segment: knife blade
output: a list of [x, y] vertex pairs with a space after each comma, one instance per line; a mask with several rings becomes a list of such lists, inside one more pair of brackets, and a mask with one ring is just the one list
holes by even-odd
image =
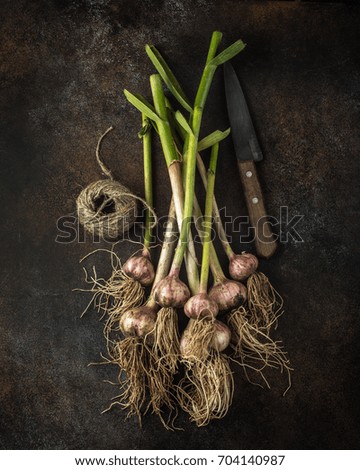
[[265, 207], [264, 200], [256, 170], [255, 163], [262, 160], [263, 156], [255, 131], [245, 98], [238, 78], [231, 64], [228, 62], [224, 64], [224, 74], [225, 90], [228, 113], [231, 128], [231, 132], [241, 180], [251, 225], [255, 233], [255, 246], [257, 254], [261, 257], [266, 258], [270, 258], [275, 252], [277, 248], [277, 244], [269, 222]]

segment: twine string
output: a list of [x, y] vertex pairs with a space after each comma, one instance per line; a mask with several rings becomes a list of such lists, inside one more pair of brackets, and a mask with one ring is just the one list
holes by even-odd
[[108, 178], [112, 180], [114, 179], [110, 170], [104, 163], [101, 159], [100, 156], [100, 148], [102, 141], [107, 134], [114, 129], [111, 125], [100, 137], [97, 144], [96, 151], [96, 159], [104, 175], [108, 177]]
[[[90, 184], [85, 188], [81, 192], [77, 199], [77, 210], [80, 222], [86, 230], [92, 233], [113, 238], [123, 234], [129, 230], [135, 223], [137, 215], [137, 209], [136, 200], [140, 201], [152, 215], [153, 219], [151, 228], [155, 227], [158, 223], [158, 219], [155, 212], [144, 199], [130, 192], [129, 189], [114, 179], [110, 170], [101, 159], [100, 154], [100, 149], [102, 141], [107, 134], [114, 128], [111, 125], [99, 138], [96, 149], [96, 159], [103, 173], [108, 179], [99, 180]], [[114, 202], [114, 211], [104, 214], [103, 210], [110, 202]], [[101, 198], [102, 200], [100, 206], [98, 203]]]

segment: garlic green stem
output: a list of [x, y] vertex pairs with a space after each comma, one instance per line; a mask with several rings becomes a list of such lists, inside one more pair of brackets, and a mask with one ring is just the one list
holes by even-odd
[[216, 53], [216, 49], [219, 43], [219, 33], [217, 32], [212, 34], [207, 60], [200, 82], [195, 99], [193, 112], [190, 118], [190, 124], [192, 131], [188, 136], [186, 152], [185, 193], [183, 221], [180, 234], [180, 242], [176, 250], [171, 270], [174, 274], [179, 272], [186, 249], [190, 224], [193, 208], [195, 182], [196, 162], [197, 146], [204, 108], [216, 67], [207, 65]]
[[219, 146], [218, 142], [212, 147], [208, 173], [205, 207], [203, 227], [204, 231], [202, 259], [200, 281], [200, 293], [206, 293], [208, 284], [209, 268], [210, 255], [212, 216], [212, 207], [214, 191], [216, 170]]
[[196, 140], [194, 135], [193, 138], [189, 139], [189, 143], [185, 176], [185, 196], [184, 203], [183, 222], [181, 228], [179, 242], [177, 247], [172, 265], [171, 272], [177, 275], [179, 271], [186, 251], [191, 219], [192, 217], [192, 212], [195, 181], [194, 153], [196, 157]]
[[[213, 202], [213, 214], [215, 227], [221, 242], [224, 250], [229, 259], [234, 255], [234, 251], [232, 249], [230, 244], [227, 239], [227, 237], [221, 218], [220, 213], [216, 199], [214, 195]], [[197, 167], [205, 189], [206, 191], [207, 185], [207, 172], [205, 166], [201, 157], [199, 153], [197, 153], [196, 160]], [[182, 138], [185, 138], [185, 136], [181, 131], [180, 126], [177, 126], [177, 130], [181, 133]], [[186, 144], [183, 145], [186, 146]]]
[[[214, 222], [216, 229], [224, 250], [229, 259], [234, 255], [234, 253], [229, 242], [228, 243], [227, 237], [221, 218], [220, 213], [217, 202], [214, 195], [213, 202], [213, 210]], [[197, 152], [196, 160], [197, 168], [201, 177], [204, 186], [206, 191], [207, 183], [207, 172], [204, 164], [200, 154]], [[184, 142], [183, 147], [185, 152], [187, 145], [187, 136], [185, 132], [173, 117], [172, 113], [169, 112], [172, 126], [177, 130], [179, 135]], [[173, 130], [173, 136], [175, 139], [175, 145], [177, 149], [180, 145], [179, 140], [175, 138], [175, 134]], [[187, 165], [185, 159], [183, 165]], [[178, 153], [180, 153], [178, 149]], [[200, 226], [200, 230], [202, 230]]]
[[[177, 155], [176, 149], [174, 144], [170, 125], [168, 120], [166, 103], [160, 76], [155, 74], [150, 77], [150, 81], [155, 109], [160, 119], [157, 123], [157, 126], [164, 154], [168, 169], [173, 196], [175, 209], [180, 232], [184, 235], [182, 239], [180, 234], [181, 245], [179, 240], [178, 247], [183, 245], [185, 232], [183, 228], [185, 219], [184, 206], [184, 193], [181, 170], [181, 165]], [[190, 244], [189, 249], [190, 253], [187, 259], [187, 263], [190, 274], [189, 279], [190, 288], [192, 291], [198, 289], [199, 276], [196, 261], [196, 254], [193, 244]], [[180, 264], [177, 273], [180, 271], [181, 263]], [[185, 254], [183, 252], [181, 262]], [[195, 170], [193, 177], [195, 180]]]
[[[169, 173], [172, 183], [173, 194], [177, 194], [179, 197], [172, 196], [177, 203], [175, 207], [179, 230], [181, 230], [183, 219], [183, 211], [184, 191], [182, 182], [181, 165], [179, 161], [173, 162], [169, 169]], [[198, 293], [199, 282], [198, 264], [193, 239], [191, 232], [189, 232], [188, 245], [188, 249], [185, 255], [185, 261], [188, 277], [188, 281], [191, 292]], [[181, 243], [180, 238], [177, 244]]]
[[183, 218], [184, 202], [184, 191], [182, 182], [182, 178], [181, 165], [180, 161], [174, 161], [168, 168], [168, 170], [174, 202], [177, 220], [179, 226], [179, 230], [181, 230], [182, 222]]
[[[188, 237], [188, 248], [184, 254], [186, 268], [189, 287], [193, 296], [199, 292], [199, 280], [198, 263], [195, 250], [194, 242], [191, 230], [189, 230]], [[182, 167], [183, 181], [185, 184], [184, 178], [186, 171], [186, 160], [182, 157]], [[181, 154], [178, 149], [176, 142], [176, 136], [173, 128], [173, 133], [174, 143], [177, 151], [180, 156]], [[196, 200], [196, 196], [194, 194], [194, 201]]]
[[156, 122], [162, 146], [163, 151], [168, 168], [174, 161], [178, 160], [175, 148], [173, 144], [171, 130], [167, 117], [167, 112], [165, 98], [162, 86], [161, 78], [159, 74], [154, 74], [150, 76], [150, 83], [153, 97], [154, 105], [156, 111], [160, 119]]
[[[215, 249], [213, 244], [211, 241], [210, 246], [210, 268], [215, 282], [224, 280], [226, 277], [223, 271]], [[203, 215], [195, 193], [194, 198], [194, 203], [193, 212], [195, 224], [198, 234], [203, 243], [203, 227], [201, 222], [203, 218]], [[178, 153], [180, 154], [178, 147], [180, 146], [180, 142], [175, 133], [173, 132], [174, 141]], [[188, 278], [192, 278], [193, 276], [187, 268], [187, 272]], [[190, 285], [191, 290], [193, 295], [199, 292], [197, 290], [193, 290]], [[189, 249], [194, 241], [189, 239]], [[183, 167], [187, 166], [186, 165], [186, 161], [187, 160], [183, 159]], [[214, 197], [213, 202], [214, 205], [215, 199]], [[191, 256], [191, 253], [188, 255]]]
[[[229, 259], [234, 255], [234, 251], [232, 249], [227, 237], [221, 218], [219, 209], [215, 198], [214, 196], [212, 205], [213, 209], [214, 223], [219, 237], [225, 252]], [[200, 154], [197, 154], [197, 167], [205, 189], [207, 188], [207, 174], [206, 169]]]
[[218, 47], [222, 39], [222, 33], [218, 31], [214, 31], [212, 35], [212, 37], [207, 57], [206, 62], [207, 65], [216, 55]]
[[[144, 129], [145, 127], [145, 132], [143, 136], [143, 144], [144, 166], [144, 182], [145, 200], [149, 207], [153, 208], [153, 196], [152, 173], [152, 165], [151, 142], [151, 129], [149, 119], [142, 113], [142, 124]], [[153, 224], [151, 212], [146, 208], [145, 225], [144, 242], [144, 246], [147, 250], [149, 247], [151, 242], [152, 222]]]
[[[224, 273], [222, 268], [214, 246], [212, 242], [210, 242], [210, 256], [209, 254], [210, 268], [214, 279], [214, 283], [223, 281], [226, 277]], [[199, 236], [203, 243], [203, 227], [202, 223], [203, 217], [200, 206], [196, 197], [194, 199], [194, 215], [196, 228]]]
[[192, 294], [193, 295], [199, 291], [199, 277], [198, 266], [196, 256], [192, 254], [195, 253], [194, 241], [191, 233], [189, 233], [188, 246], [188, 250], [185, 254], [185, 263], [187, 274], [189, 287]]
[[150, 76], [150, 81], [154, 104], [155, 109], [160, 119], [158, 120], [157, 125], [161, 143], [169, 174], [177, 220], [180, 228], [182, 226], [184, 198], [180, 162], [178, 158], [175, 146], [173, 141], [171, 129], [168, 119], [164, 92], [162, 86], [160, 75], [155, 74]]
[[[194, 243], [193, 237], [191, 231], [189, 231], [188, 240], [188, 248], [184, 256], [186, 268], [189, 287], [193, 296], [199, 291], [199, 280], [198, 263]], [[183, 188], [183, 184], [180, 184], [180, 179], [177, 174], [177, 182], [178, 190], [180, 191], [182, 196], [181, 200], [183, 201], [183, 197], [184, 193]], [[176, 137], [174, 131], [173, 133], [174, 144], [177, 152], [181, 157], [181, 153], [178, 149]], [[183, 204], [181, 207], [181, 215], [178, 221], [178, 224], [181, 230], [181, 226], [183, 217]], [[182, 175], [186, 174], [185, 173], [186, 161], [182, 157], [182, 166], [183, 170]], [[169, 169], [169, 171], [172, 170], [175, 164], [173, 163]], [[178, 170], [180, 173], [180, 163], [178, 166]]]

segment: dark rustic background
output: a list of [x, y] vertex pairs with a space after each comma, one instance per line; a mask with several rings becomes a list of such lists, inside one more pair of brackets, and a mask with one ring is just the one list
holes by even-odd
[[[359, 7], [357, 3], [297, 2], [253, 2], [229, 0], [89, 0], [55, 1], [2, 0], [0, 25], [1, 73], [1, 204], [0, 429], [0, 448], [193, 449], [298, 449], [359, 448], [359, 303], [358, 198], [359, 162]], [[116, 391], [102, 380], [115, 378], [115, 368], [86, 366], [97, 360], [104, 347], [98, 315], [91, 311], [81, 320], [79, 315], [90, 298], [71, 291], [75, 286], [84, 287], [80, 258], [98, 246], [88, 240], [64, 244], [56, 243], [58, 218], [73, 212], [80, 189], [101, 176], [93, 155], [99, 135], [111, 124], [116, 127], [103, 144], [103, 156], [118, 179], [142, 196], [141, 146], [136, 134], [139, 129], [139, 114], [123, 99], [122, 88], [149, 96], [148, 76], [153, 70], [144, 51], [145, 43], [153, 43], [164, 53], [190, 96], [194, 95], [212, 30], [224, 31], [224, 46], [241, 37], [248, 47], [234, 62], [250, 104], [266, 159], [258, 166], [270, 214], [278, 216], [280, 206], [288, 206], [290, 215], [305, 215], [297, 228], [305, 242], [287, 241], [273, 259], [260, 265], [286, 299], [286, 313], [279, 322], [278, 337], [283, 339], [295, 370], [292, 389], [282, 398], [285, 380], [275, 376], [271, 390], [254, 387], [245, 381], [240, 370], [236, 372], [236, 394], [228, 417], [199, 430], [182, 414], [177, 422], [186, 432], [166, 432], [154, 416], [145, 417], [141, 430], [134, 418], [126, 421], [120, 409], [100, 415]], [[230, 140], [222, 146], [217, 187], [219, 203], [233, 216], [246, 213]], [[215, 79], [206, 112], [204, 132], [227, 127], [222, 78], [219, 72]], [[156, 211], [163, 216], [169, 199], [169, 187], [160, 152], [156, 152]], [[118, 252], [125, 259], [134, 251], [134, 245], [124, 242]], [[108, 275], [108, 260], [104, 254], [96, 259], [100, 271]], [[233, 245], [240, 250], [237, 238]]]

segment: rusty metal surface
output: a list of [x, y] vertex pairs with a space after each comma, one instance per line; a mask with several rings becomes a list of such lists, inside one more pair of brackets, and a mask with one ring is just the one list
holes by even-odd
[[[357, 191], [359, 175], [359, 8], [355, 5], [289, 2], [240, 2], [228, 0], [113, 1], [109, 0], [37, 1], [1, 1], [0, 43], [1, 55], [1, 203], [0, 428], [0, 448], [152, 449], [171, 448], [230, 449], [359, 448], [359, 359], [358, 227], [359, 203]], [[100, 415], [116, 391], [102, 380], [114, 378], [116, 371], [109, 366], [87, 367], [104, 349], [100, 323], [94, 311], [79, 319], [88, 298], [71, 290], [83, 284], [79, 259], [97, 246], [89, 241], [57, 244], [57, 219], [74, 211], [74, 202], [81, 188], [100, 177], [94, 156], [97, 138], [111, 124], [116, 127], [103, 144], [103, 155], [117, 178], [138, 194], [142, 195], [141, 148], [138, 139], [139, 115], [122, 96], [122, 88], [149, 95], [148, 76], [153, 70], [144, 52], [145, 42], [155, 43], [170, 62], [191, 97], [195, 91], [210, 36], [214, 28], [224, 32], [224, 44], [241, 37], [248, 46], [234, 62], [249, 101], [265, 157], [258, 167], [269, 212], [278, 217], [280, 206], [288, 206], [290, 215], [305, 215], [297, 227], [305, 242], [284, 242], [277, 256], [261, 265], [286, 300], [286, 313], [279, 322], [278, 337], [283, 339], [295, 369], [292, 389], [282, 398], [283, 381], [268, 390], [251, 386], [237, 370], [235, 399], [228, 417], [199, 430], [182, 414], [178, 419], [185, 432], [166, 432], [154, 416], [145, 417], [142, 429], [119, 409]], [[217, 183], [218, 202], [233, 216], [246, 213], [230, 140], [222, 146]], [[227, 126], [221, 73], [215, 78], [212, 94], [206, 110], [205, 131]], [[166, 174], [159, 151], [156, 156], [156, 211], [165, 214], [170, 195]], [[124, 258], [131, 254], [135, 245], [123, 244], [119, 251]], [[107, 260], [99, 255], [98, 262], [106, 274]], [[240, 250], [236, 236], [233, 245]]]

